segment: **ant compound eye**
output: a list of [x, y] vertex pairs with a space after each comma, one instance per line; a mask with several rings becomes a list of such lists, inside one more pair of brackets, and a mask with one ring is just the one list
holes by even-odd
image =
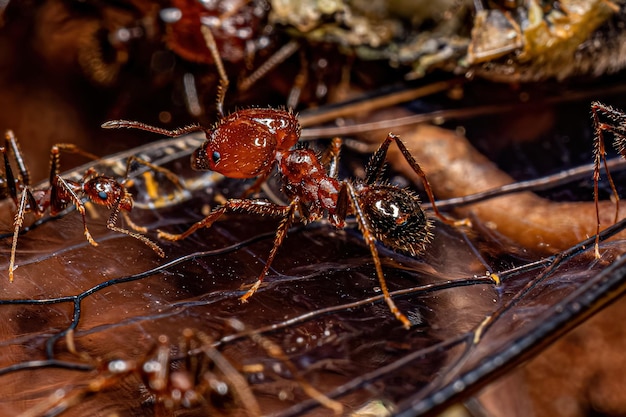
[[212, 160], [213, 164], [218, 164], [220, 160], [221, 156], [221, 154], [217, 151], [213, 151], [212, 154]]

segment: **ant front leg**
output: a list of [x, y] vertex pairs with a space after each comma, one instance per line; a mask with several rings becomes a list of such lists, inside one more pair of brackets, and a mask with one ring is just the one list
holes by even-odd
[[80, 197], [75, 193], [75, 184], [72, 182], [68, 182], [59, 175], [56, 175], [51, 182], [51, 194], [50, 198], [52, 202], [51, 213], [53, 215], [65, 208], [60, 206], [58, 202], [65, 201], [68, 196], [74, 205], [79, 212], [82, 218], [85, 239], [93, 246], [98, 246], [98, 243], [93, 238], [87, 227], [86, 216], [86, 211], [83, 203]]
[[425, 190], [432, 205], [433, 211], [438, 218], [445, 223], [456, 227], [461, 226], [471, 226], [470, 219], [455, 220], [447, 217], [442, 214], [437, 207], [432, 189], [428, 180], [424, 172], [399, 137], [390, 132], [385, 140], [371, 158], [366, 168], [366, 184], [372, 184], [381, 181], [382, 172], [388, 150], [391, 142], [395, 142], [406, 161], [408, 162], [412, 169], [421, 179]]
[[[615, 198], [615, 217], [614, 222], [617, 222], [619, 215], [619, 196], [607, 164], [606, 155], [606, 151], [603, 134], [605, 131], [614, 134], [615, 147], [623, 158], [626, 158], [626, 113], [599, 102], [592, 102], [591, 108], [594, 127], [594, 199], [597, 221], [595, 247], [595, 257], [600, 259], [599, 246], [600, 221], [599, 204], [599, 195], [600, 166], [603, 162], [611, 190]], [[608, 124], [600, 121], [599, 114], [603, 114], [616, 123], [616, 125]]]
[[223, 215], [228, 212], [241, 212], [264, 216], [280, 217], [282, 220], [277, 230], [273, 247], [262, 271], [258, 279], [253, 285], [240, 299], [245, 301], [254, 294], [261, 284], [270, 267], [278, 249], [286, 236], [287, 231], [292, 223], [296, 209], [301, 210], [300, 205], [300, 201], [296, 198], [287, 206], [275, 204], [267, 201], [259, 200], [253, 200], [235, 199], [227, 200], [222, 206], [218, 207], [202, 220], [196, 223], [183, 233], [179, 234], [171, 234], [158, 230], [158, 237], [166, 240], [175, 241], [181, 240], [186, 238], [201, 228], [208, 228]]

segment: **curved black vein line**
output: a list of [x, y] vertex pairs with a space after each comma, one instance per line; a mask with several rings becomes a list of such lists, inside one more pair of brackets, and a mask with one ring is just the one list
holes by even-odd
[[[458, 358], [448, 366], [448, 370], [433, 382], [437, 384], [450, 376], [451, 370], [458, 369], [463, 365], [471, 353], [470, 349], [479, 342], [474, 340], [483, 323], [479, 323], [472, 330], [453, 338], [414, 352], [371, 372], [362, 375], [326, 393], [329, 398], [338, 398], [354, 391], [375, 380], [385, 376], [389, 372], [395, 371], [439, 349], [452, 347], [465, 342], [465, 348]], [[439, 290], [479, 284], [493, 284], [493, 279], [486, 277], [463, 280], [451, 280], [444, 283], [439, 283], [395, 291], [390, 293], [394, 296], [434, 292]], [[264, 333], [276, 330], [298, 322], [308, 320], [317, 313], [323, 312], [328, 313], [338, 309], [338, 306], [305, 314], [277, 324], [224, 337], [219, 342], [228, 343], [241, 337], [245, 337], [255, 333]], [[290, 417], [299, 415], [320, 405], [316, 400], [311, 399], [299, 403], [273, 416], [278, 417]], [[547, 260], [543, 260], [507, 271], [502, 272], [500, 276], [514, 275], [521, 273], [523, 269], [532, 270], [546, 266]], [[380, 302], [384, 300], [382, 296], [377, 296], [349, 304], [350, 308], [374, 301]], [[433, 383], [429, 384], [415, 394], [424, 396], [425, 392], [433, 392]]]
[[68, 327], [60, 332], [49, 338], [46, 343], [46, 354], [48, 358], [54, 358], [54, 346], [57, 341], [66, 335], [68, 331], [76, 329], [80, 320], [81, 308], [81, 303], [83, 299], [93, 294], [111, 286], [136, 281], [154, 275], [186, 261], [197, 258], [221, 255], [233, 252], [259, 241], [273, 237], [276, 232], [268, 232], [266, 233], [257, 235], [251, 238], [221, 249], [193, 253], [188, 255], [181, 256], [176, 259], [159, 266], [140, 273], [127, 276], [106, 281], [91, 288], [77, 295], [69, 297], [74, 303], [74, 313], [72, 321]]
[[[508, 359], [530, 348], [538, 338], [538, 334], [546, 334], [558, 327], [559, 319], [566, 312], [568, 317], [574, 313], [571, 304], [583, 293], [587, 291], [594, 292], [586, 298], [587, 306], [592, 304], [596, 294], [602, 293], [596, 289], [601, 286], [605, 276], [611, 276], [612, 270], [621, 268], [626, 262], [626, 258], [620, 258], [599, 275], [600, 279], [589, 284], [582, 286], [568, 295], [564, 300], [552, 309], [558, 313], [557, 318], [550, 320], [540, 326], [540, 330], [529, 335], [525, 335], [516, 340], [511, 344], [515, 349], [505, 351], [501, 355], [508, 356]], [[470, 371], [456, 378], [443, 389], [438, 391], [439, 399], [432, 397], [423, 397], [415, 399], [419, 394], [415, 395], [409, 406], [405, 405], [402, 416], [407, 416], [422, 413], [435, 407], [440, 402], [448, 400], [463, 391], [465, 387], [482, 378], [507, 362], [501, 358], [490, 357], [481, 367], [483, 374], [479, 375], [479, 370]], [[595, 240], [594, 236], [574, 246], [567, 250], [547, 259], [550, 261], [545, 270], [534, 279], [530, 281], [510, 300], [482, 324], [481, 338], [474, 343], [478, 343], [495, 323], [525, 297], [529, 292], [546, 279], [551, 276], [562, 263], [593, 247]], [[601, 240], [605, 240], [622, 231], [626, 225], [626, 218], [603, 231], [600, 236]], [[459, 382], [460, 389], [455, 386], [455, 382]], [[578, 310], [583, 308], [579, 305]], [[459, 360], [458, 365], [462, 365]]]
[[44, 360], [37, 360], [22, 362], [2, 368], [0, 368], [0, 376], [2, 376], [14, 372], [28, 370], [34, 370], [44, 368], [56, 368], [69, 370], [88, 371], [95, 369], [93, 365], [81, 363], [51, 359]]
[[[45, 367], [49, 363], [55, 363], [53, 348], [55, 343], [69, 331], [76, 328], [80, 319], [80, 302], [87, 296], [113, 285], [129, 282], [150, 276], [186, 260], [197, 257], [217, 255], [237, 250], [240, 246], [250, 244], [262, 239], [275, 236], [273, 232], [261, 235], [222, 249], [191, 254], [151, 270], [130, 276], [107, 281], [97, 285], [77, 295], [51, 299], [35, 300], [30, 299], [12, 300], [0, 300], [0, 304], [15, 304], [38, 305], [55, 304], [65, 302], [74, 302], [74, 308], [73, 320], [66, 329], [50, 337], [46, 344], [46, 353], [50, 359], [43, 361], [32, 361], [41, 367]], [[218, 346], [231, 343], [237, 340], [249, 337], [254, 334], [264, 334], [276, 331], [289, 326], [311, 320], [317, 317], [335, 312], [361, 307], [369, 304], [383, 301], [383, 296], [379, 295], [354, 302], [321, 309], [274, 324], [252, 330], [243, 331], [226, 336], [216, 341], [214, 346]], [[398, 290], [391, 292], [391, 296], [403, 296], [424, 294], [441, 290], [481, 284], [488, 285], [493, 285], [493, 281], [487, 277], [480, 277], [476, 278], [452, 280], [441, 283], [434, 283], [421, 286]], [[23, 369], [18, 364], [0, 369], [0, 375]], [[516, 268], [512, 273], [518, 273], [520, 268]], [[504, 271], [500, 276], [505, 276], [508, 271]], [[30, 368], [36, 365], [23, 367]], [[533, 268], [539, 267], [533, 264]], [[200, 353], [193, 351], [189, 353]]]

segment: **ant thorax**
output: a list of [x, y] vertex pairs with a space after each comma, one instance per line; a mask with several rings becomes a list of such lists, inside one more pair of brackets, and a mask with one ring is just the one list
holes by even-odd
[[278, 169], [283, 181], [283, 191], [291, 198], [299, 198], [302, 203], [311, 205], [311, 211], [316, 213], [327, 210], [331, 224], [341, 227], [334, 219], [341, 182], [335, 178], [329, 176], [320, 161], [315, 152], [309, 149], [295, 149], [290, 151], [277, 153]]

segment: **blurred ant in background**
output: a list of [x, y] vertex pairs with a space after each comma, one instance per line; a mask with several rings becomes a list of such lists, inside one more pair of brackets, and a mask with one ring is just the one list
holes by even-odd
[[157, 341], [145, 354], [136, 359], [113, 359], [105, 360], [91, 358], [87, 353], [77, 353], [72, 332], [68, 333], [66, 340], [69, 352], [94, 365], [97, 375], [85, 383], [75, 387], [65, 387], [60, 394], [56, 392], [21, 416], [57, 415], [81, 403], [94, 394], [119, 388], [123, 382], [135, 378], [140, 379], [141, 389], [148, 397], [148, 401], [154, 405], [154, 415], [173, 415], [177, 410], [201, 407], [210, 407], [214, 412], [237, 401], [249, 416], [261, 416], [260, 407], [245, 378], [228, 359], [223, 356], [213, 345], [213, 341], [205, 334], [184, 328], [178, 354], [173, 351], [168, 337], [164, 335], [157, 336]]
[[228, 83], [211, 30], [202, 26], [207, 46], [214, 58], [220, 77], [217, 105], [220, 119], [212, 130], [195, 125], [169, 130], [134, 121], [118, 120], [103, 123], [103, 128], [136, 128], [172, 137], [203, 130], [208, 140], [192, 154], [191, 163], [194, 170], [212, 170], [230, 178], [257, 178], [246, 194], [255, 193], [276, 167], [282, 181], [282, 190], [290, 200], [289, 204], [283, 205], [256, 199], [230, 199], [181, 234], [158, 231], [159, 238], [174, 241], [184, 239], [200, 228], [208, 228], [226, 212], [237, 212], [276, 217], [281, 219], [271, 251], [263, 269], [257, 280], [240, 299], [245, 302], [259, 288], [270, 267], [275, 256], [297, 214], [304, 224], [326, 217], [335, 228], [344, 228], [347, 215], [354, 215], [374, 261], [376, 272], [384, 298], [392, 313], [408, 329], [412, 324], [397, 307], [389, 294], [376, 244], [377, 241], [395, 250], [415, 255], [423, 252], [430, 241], [432, 224], [421, 208], [419, 198], [412, 192], [382, 181], [382, 173], [389, 145], [395, 143], [416, 174], [421, 178], [436, 215], [445, 223], [455, 225], [470, 225], [468, 220], [455, 221], [444, 216], [437, 209], [432, 191], [424, 172], [399, 138], [390, 133], [369, 161], [364, 180], [339, 180], [337, 176], [341, 141], [335, 138], [326, 154], [320, 157], [312, 150], [296, 145], [299, 141], [301, 128], [297, 118], [291, 111], [271, 108], [254, 108], [239, 110], [227, 116], [223, 113], [223, 103]]
[[[272, 359], [278, 361], [270, 367], [263, 363], [246, 363], [236, 362], [226, 356], [215, 346], [219, 344], [205, 333], [189, 328], [184, 328], [178, 346], [172, 346], [170, 338], [163, 334], [158, 336], [156, 342], [146, 353], [135, 359], [95, 359], [86, 353], [77, 351], [73, 331], [68, 332], [65, 339], [68, 351], [94, 367], [97, 376], [76, 388], [64, 388], [61, 396], [58, 392], [20, 416], [52, 415], [52, 409], [57, 415], [81, 403], [88, 397], [97, 393], [123, 387], [122, 381], [135, 377], [140, 380], [140, 388], [148, 397], [148, 402], [154, 406], [155, 415], [172, 415], [183, 409], [200, 409], [218, 414], [234, 406], [243, 410], [249, 416], [262, 416], [261, 408], [245, 375], [261, 373], [269, 377], [275, 376], [277, 380], [293, 380], [291, 387], [298, 387], [306, 394], [339, 416], [344, 409], [340, 403], [325, 396], [302, 377], [283, 349], [268, 338], [256, 333], [250, 334], [250, 339]], [[239, 332], [246, 332], [245, 326], [239, 320], [231, 319], [227, 323]]]
[[[128, 214], [133, 206], [133, 198], [125, 186], [132, 163], [137, 162], [164, 173], [173, 181], [178, 182], [177, 178], [166, 170], [135, 157], [130, 157], [127, 162], [125, 177], [121, 182], [111, 177], [98, 175], [93, 168], [87, 170], [78, 182], [60, 176], [60, 152], [76, 153], [94, 159], [98, 157], [82, 150], [72, 144], [57, 144], [52, 147], [50, 153], [50, 166], [49, 183], [46, 187], [37, 189], [31, 186], [29, 172], [24, 162], [17, 139], [12, 131], [8, 130], [5, 135], [5, 145], [0, 147], [0, 151], [4, 160], [4, 177], [0, 176], [0, 198], [11, 198], [17, 207], [9, 266], [9, 280], [13, 282], [17, 241], [26, 213], [34, 213], [36, 218], [41, 218], [47, 210], [53, 217], [73, 204], [82, 216], [85, 239], [93, 246], [99, 245], [93, 238], [87, 227], [84, 199], [97, 205], [104, 206], [112, 211], [106, 224], [110, 230], [127, 235], [139, 240], [148, 246], [160, 257], [164, 257], [164, 253], [160, 247], [142, 234], [147, 232], [146, 228], [134, 224]], [[128, 224], [135, 232], [116, 226], [120, 212]], [[20, 176], [15, 176], [9, 157], [12, 154]]]

